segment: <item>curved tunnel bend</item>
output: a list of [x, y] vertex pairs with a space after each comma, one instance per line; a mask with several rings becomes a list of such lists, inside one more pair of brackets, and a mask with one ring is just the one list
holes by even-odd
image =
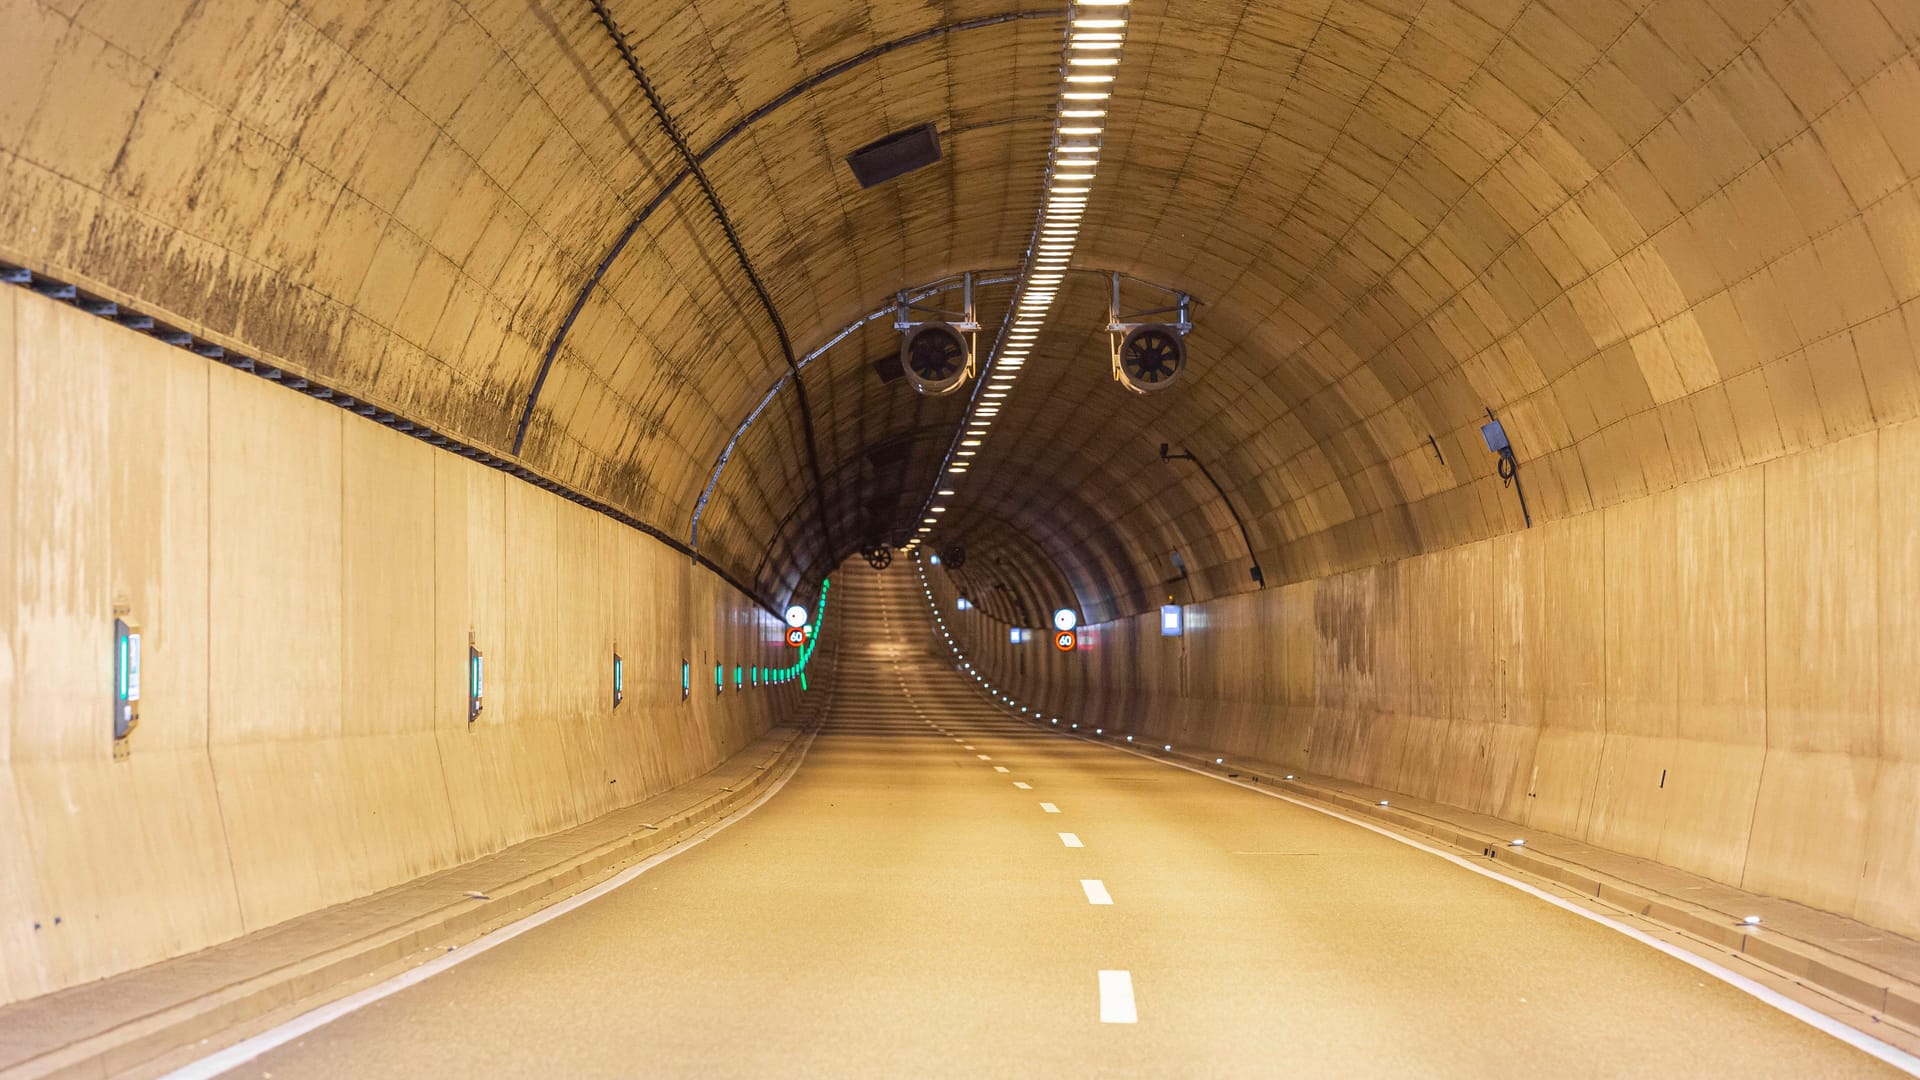
[[[411, 984], [267, 1054], [272, 1071], [483, 1071], [1142, 1072], [1844, 1072], [1868, 1067], [1850, 1046], [1920, 1075], [1920, 666], [1920, 0], [0, 0], [0, 465], [0, 1078], [143, 1070], [433, 950]], [[980, 326], [975, 347], [930, 327], [931, 368], [912, 363], [913, 322], [935, 315]], [[1437, 839], [1446, 859], [1308, 809]], [[1071, 651], [1046, 645], [1057, 609], [1081, 624]]]
[[799, 770], [758, 810], [602, 899], [264, 1055], [250, 1066], [274, 1077], [461, 1076], [483, 1071], [599, 1075], [1263, 1075], [1618, 1075], [1891, 1076], [1884, 1065], [1667, 956], [1494, 881], [1366, 829], [1155, 760], [1046, 731], [995, 705], [934, 652], [929, 610], [910, 574], [849, 567], [833, 580], [841, 653], [829, 704]]

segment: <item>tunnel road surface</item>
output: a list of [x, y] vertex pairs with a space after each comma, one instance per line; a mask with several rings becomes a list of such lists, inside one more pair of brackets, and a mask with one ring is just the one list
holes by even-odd
[[791, 782], [751, 815], [604, 897], [241, 1065], [232, 1075], [273, 1077], [666, 1076], [1654, 1076], [1823, 1077], [1896, 1074], [1865, 1054], [1631, 939], [1409, 846], [1309, 810], [1123, 752], [1049, 734], [1000, 715], [925, 649], [925, 610], [908, 584], [862, 576], [836, 592], [845, 645], [829, 716]]

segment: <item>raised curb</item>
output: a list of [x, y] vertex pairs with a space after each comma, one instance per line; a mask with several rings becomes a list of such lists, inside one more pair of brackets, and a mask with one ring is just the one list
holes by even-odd
[[[425, 949], [510, 921], [588, 882], [608, 876], [618, 865], [646, 858], [677, 845], [759, 797], [776, 780], [790, 771], [818, 725], [817, 717], [802, 725], [777, 727], [708, 774], [657, 795], [655, 799], [708, 789], [701, 781], [724, 777], [721, 788], [653, 819], [652, 826], [528, 872], [488, 891], [484, 899], [463, 899], [303, 959], [280, 966], [25, 1059], [0, 1064], [0, 1080], [56, 1078], [102, 1078], [121, 1073], [295, 1003], [322, 995]], [[770, 740], [750, 767], [729, 769]], [[466, 865], [513, 856], [511, 847]], [[395, 887], [405, 889], [427, 878]], [[593, 828], [594, 821], [573, 828]], [[191, 959], [192, 954], [162, 964]], [[112, 984], [111, 978], [90, 987]]]

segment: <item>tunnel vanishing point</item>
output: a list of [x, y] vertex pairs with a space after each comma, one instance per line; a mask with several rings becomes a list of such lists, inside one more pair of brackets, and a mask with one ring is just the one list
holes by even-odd
[[1920, 0], [0, 0], [0, 1077], [1920, 1076]]

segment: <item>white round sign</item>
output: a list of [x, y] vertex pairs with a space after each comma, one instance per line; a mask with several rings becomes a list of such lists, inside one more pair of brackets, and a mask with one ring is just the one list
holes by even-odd
[[796, 603], [790, 606], [785, 613], [785, 620], [790, 627], [799, 628], [804, 626], [808, 620], [808, 611], [804, 606]]
[[1058, 631], [1072, 631], [1077, 625], [1077, 614], [1071, 609], [1063, 608], [1055, 611], [1053, 615], [1053, 623]]

